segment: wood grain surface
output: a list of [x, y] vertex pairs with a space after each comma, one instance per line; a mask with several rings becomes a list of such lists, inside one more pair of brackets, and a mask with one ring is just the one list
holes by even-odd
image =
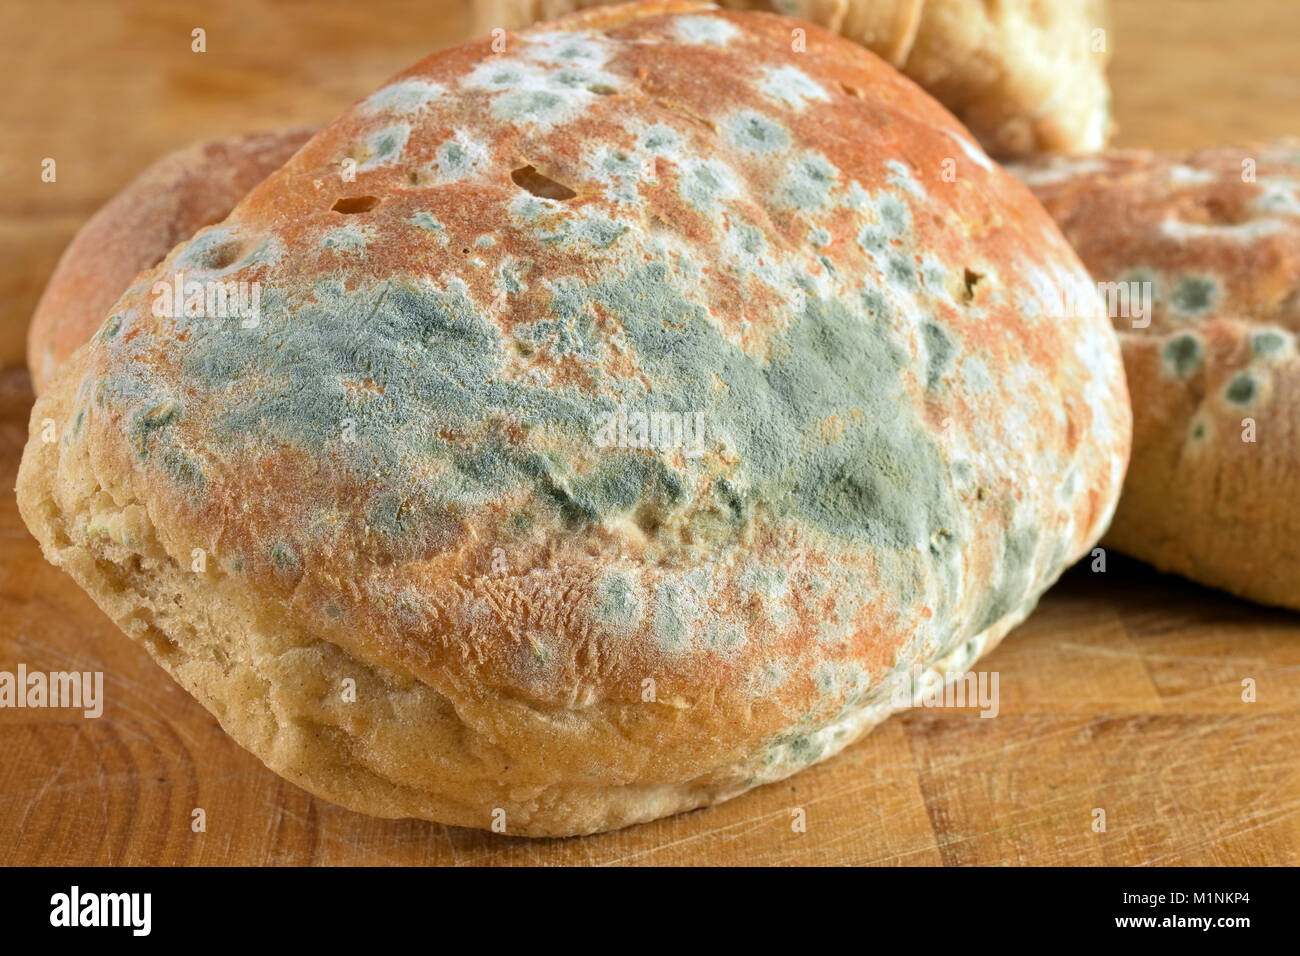
[[[975, 708], [919, 709], [892, 719], [835, 759], [717, 807], [593, 838], [534, 842], [421, 822], [376, 820], [334, 807], [279, 779], [222, 733], [214, 720], [112, 625], [69, 579], [45, 563], [18, 516], [12, 490], [32, 399], [25, 371], [8, 371], [0, 383], [0, 669], [103, 671], [107, 702], [99, 720], [68, 710], [0, 710], [0, 864], [1300, 864], [1300, 616], [1238, 602], [1111, 554], [1104, 575], [1077, 566], [1044, 598], [1037, 612], [978, 667], [999, 674], [1000, 714], [985, 720]], [[322, 121], [422, 55], [463, 36], [467, 18], [461, 2], [232, 2], [199, 14], [181, 4], [82, 0], [17, 8], [7, 0], [0, 49], [14, 84], [0, 106], [6, 138], [0, 170], [0, 362], [19, 362], [26, 321], [58, 255], [82, 222], [144, 165], [175, 146], [252, 129]], [[1300, 5], [1293, 0], [1120, 0], [1112, 10], [1112, 77], [1121, 144], [1173, 149], [1300, 133]], [[58, 161], [58, 183], [41, 183], [40, 162], [47, 155]], [[208, 30], [208, 53], [190, 53], [190, 30]], [[206, 833], [190, 830], [195, 807], [206, 811]], [[806, 833], [791, 827], [796, 808], [806, 815]], [[1255, 681], [1256, 701], [1242, 700], [1246, 679]], [[1094, 832], [1096, 809], [1105, 811], [1106, 830]]]

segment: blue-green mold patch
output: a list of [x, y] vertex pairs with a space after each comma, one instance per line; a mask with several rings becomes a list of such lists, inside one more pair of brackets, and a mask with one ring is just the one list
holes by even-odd
[[1203, 359], [1203, 348], [1199, 337], [1192, 333], [1185, 333], [1172, 337], [1162, 348], [1162, 360], [1172, 376], [1180, 380], [1185, 380], [1195, 373], [1201, 366]]
[[807, 154], [794, 161], [789, 170], [778, 186], [776, 198], [780, 204], [799, 210], [817, 209], [829, 203], [832, 190], [836, 186], [839, 172], [826, 158], [818, 154]]
[[788, 149], [790, 144], [789, 135], [782, 125], [761, 113], [753, 110], [744, 110], [734, 115], [726, 124], [726, 131], [729, 139], [741, 150], [759, 155], [771, 155]]
[[1246, 371], [1235, 376], [1229, 383], [1225, 391], [1226, 398], [1232, 403], [1243, 406], [1248, 405], [1256, 398], [1259, 392], [1259, 385], [1254, 376]]
[[[762, 355], [749, 354], [731, 340], [694, 294], [696, 276], [689, 263], [653, 260], [603, 271], [585, 280], [555, 281], [529, 302], [535, 318], [516, 333], [594, 370], [608, 353], [610, 332], [620, 331], [639, 374], [628, 379], [592, 378], [601, 385], [556, 387], [510, 371], [511, 346], [486, 302], [475, 302], [462, 282], [393, 281], [347, 290], [339, 281], [325, 281], [293, 303], [269, 296], [258, 327], [231, 329], [195, 322], [182, 349], [187, 404], [198, 403], [211, 418], [214, 455], [263, 454], [277, 446], [307, 453], [325, 468], [347, 470], [367, 489], [356, 508], [371, 530], [394, 540], [453, 538], [456, 520], [481, 503], [514, 497], [513, 513], [553, 513], [570, 525], [680, 508], [701, 464], [646, 449], [607, 449], [590, 456], [600, 417], [633, 398], [648, 412], [703, 413], [710, 441], [736, 450], [736, 463], [704, 484], [702, 513], [725, 534], [739, 534], [756, 515], [800, 518], [828, 535], [868, 548], [899, 551], [898, 574], [918, 581], [935, 556], [951, 564], [960, 552], [962, 535], [945, 461], [906, 388], [912, 380], [931, 382], [951, 358], [943, 337], [928, 332], [926, 364], [919, 367], [892, 334], [884, 298], [865, 289], [838, 298], [815, 294], [813, 286]], [[101, 384], [101, 399], [125, 403], [145, 414], [159, 401], [148, 388], [129, 377]], [[164, 465], [179, 482], [201, 475], [180, 457]], [[170, 420], [147, 423], [140, 419], [144, 442], [156, 442]], [[302, 554], [302, 540], [285, 540], [286, 554]], [[672, 607], [664, 612], [665, 639], [671, 644]], [[616, 329], [592, 324], [595, 314], [609, 315]], [[545, 453], [529, 442], [533, 433], [546, 435]], [[142, 349], [139, 369], [146, 374], [153, 360]], [[519, 424], [513, 438], [500, 425], [506, 420]]]
[[1216, 303], [1219, 292], [1218, 282], [1211, 277], [1193, 276], [1184, 276], [1178, 281], [1170, 295], [1170, 304], [1172, 309], [1181, 316], [1190, 317], [1202, 316], [1212, 310]]
[[1285, 348], [1288, 342], [1288, 335], [1280, 329], [1266, 328], [1253, 331], [1250, 341], [1253, 353], [1258, 356], [1273, 356], [1281, 353]]

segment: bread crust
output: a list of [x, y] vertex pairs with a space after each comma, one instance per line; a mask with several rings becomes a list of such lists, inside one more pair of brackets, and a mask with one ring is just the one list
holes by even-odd
[[[1001, 0], [997, 4], [979, 0], [720, 0], [722, 8], [770, 11], [816, 23], [868, 48], [908, 75], [949, 108], [993, 155], [1012, 157], [1041, 153], [1087, 154], [1103, 149], [1114, 130], [1106, 71], [1109, 55], [1106, 33], [1109, 23], [1105, 0]], [[495, 28], [519, 28], [572, 11], [601, 5], [607, 0], [474, 0], [478, 31], [486, 33]]]
[[1088, 160], [1046, 160], [1014, 167], [1056, 219], [1096, 279], [1104, 283], [1150, 283], [1153, 304], [1149, 316], [1115, 315], [1135, 411], [1133, 458], [1115, 520], [1104, 542], [1156, 566], [1258, 602], [1300, 609], [1300, 526], [1293, 503], [1300, 498], [1300, 428], [1294, 411], [1300, 401], [1300, 363], [1294, 338], [1300, 330], [1300, 140], [1238, 147], [1216, 147], [1182, 155], [1161, 155], [1146, 151], [1115, 151]]
[[57, 367], [100, 328], [111, 306], [139, 274], [156, 266], [178, 243], [190, 238], [200, 228], [222, 221], [251, 188], [284, 163], [315, 131], [309, 128], [292, 128], [250, 134], [198, 144], [168, 154], [145, 169], [86, 223], [65, 250], [49, 280], [28, 329], [27, 358], [36, 393], [41, 394]]
[[[810, 26], [808, 55], [791, 51], [787, 19], [678, 2], [607, 8], [511, 36], [501, 55], [480, 40], [430, 56], [330, 123], [218, 225], [202, 231], [131, 288], [37, 403], [19, 480], [20, 510], [47, 553], [266, 765], [315, 793], [360, 811], [549, 837], [608, 829], [715, 802], [830, 756], [912, 698], [912, 680], [949, 680], [1018, 623], [1064, 566], [1088, 550], [1110, 519], [1128, 452], [1130, 418], [1115, 338], [1099, 306], [1061, 320], [1059, 295], [1091, 288], [1074, 254], [1025, 188], [989, 161], [945, 110], [865, 49]], [[258, 323], [156, 314], [154, 290], [181, 272], [192, 280], [259, 281], [264, 292]], [[632, 424], [637, 413], [703, 417], [700, 444], [645, 438]], [[939, 175], [954, 154], [961, 159], [955, 182]], [[44, 421], [56, 422], [60, 439], [42, 442]]]

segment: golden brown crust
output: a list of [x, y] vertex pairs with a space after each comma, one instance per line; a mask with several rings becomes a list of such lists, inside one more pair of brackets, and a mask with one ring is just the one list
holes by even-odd
[[154, 267], [180, 242], [191, 237], [200, 228], [223, 220], [249, 190], [287, 160], [313, 134], [311, 129], [285, 129], [199, 144], [172, 153], [153, 163], [85, 223], [62, 256], [45, 289], [28, 330], [28, 363], [37, 395], [43, 391], [56, 368], [100, 327], [112, 306], [139, 273]]
[[[317, 793], [364, 811], [488, 827], [501, 809], [508, 832], [551, 836], [610, 828], [722, 799], [834, 753], [897, 707], [909, 677], [951, 678], [1025, 616], [1041, 591], [1100, 535], [1112, 512], [1129, 445], [1128, 409], [1115, 339], [1098, 306], [1061, 321], [1060, 296], [1090, 290], [1084, 269], [1038, 205], [935, 103], [866, 50], [811, 27], [808, 54], [792, 52], [784, 19], [667, 2], [601, 10], [513, 36], [501, 55], [481, 40], [431, 56], [333, 121], [217, 225], [180, 247], [114, 305], [112, 318], [38, 402], [18, 486], [21, 511], [46, 551], [266, 764]], [[252, 322], [157, 308], [178, 272], [191, 281], [260, 283], [262, 309]], [[62, 437], [41, 441], [47, 419]]]
[[[766, 10], [812, 22], [866, 46], [912, 78], [954, 112], [992, 154], [1002, 156], [1025, 156], [1040, 152], [1083, 154], [1103, 149], [1113, 130], [1105, 68], [1109, 59], [1106, 0], [1002, 0], [996, 4], [980, 0], [720, 0], [722, 8]], [[518, 28], [577, 9], [597, 7], [607, 0], [475, 0], [476, 24], [482, 33], [497, 28]]]
[[1300, 140], [1265, 145], [1211, 148], [1187, 155], [1163, 156], [1143, 151], [1118, 151], [1084, 161], [1044, 160], [1014, 170], [1034, 189], [1099, 283], [1149, 285], [1152, 309], [1144, 315], [1124, 314], [1117, 293], [1114, 324], [1121, 338], [1134, 412], [1133, 460], [1107, 543], [1155, 565], [1256, 601], [1300, 609], [1300, 521], [1292, 504], [1300, 497], [1300, 437], [1295, 410], [1300, 399], [1300, 363], [1294, 339], [1300, 328]]

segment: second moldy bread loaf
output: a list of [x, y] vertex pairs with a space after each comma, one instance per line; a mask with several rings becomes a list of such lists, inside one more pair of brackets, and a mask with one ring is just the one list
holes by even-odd
[[1260, 602], [1300, 609], [1300, 418], [1300, 357], [1295, 340], [1300, 330], [1300, 140], [1241, 147], [1217, 147], [1179, 156], [1120, 150], [1089, 159], [1037, 161], [1014, 170], [1034, 189], [1099, 282], [1105, 283], [1122, 345], [1134, 410], [1133, 458], [1115, 520], [1104, 542], [1159, 567]]

